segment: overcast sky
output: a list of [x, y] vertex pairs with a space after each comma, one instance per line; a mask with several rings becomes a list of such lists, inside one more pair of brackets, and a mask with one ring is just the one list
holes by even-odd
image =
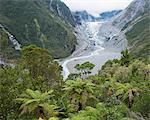
[[65, 2], [68, 7], [73, 11], [82, 10], [86, 10], [90, 13], [96, 16], [97, 15], [101, 12], [114, 10], [123, 9], [127, 7], [133, 0], [63, 0], [61, 1]]

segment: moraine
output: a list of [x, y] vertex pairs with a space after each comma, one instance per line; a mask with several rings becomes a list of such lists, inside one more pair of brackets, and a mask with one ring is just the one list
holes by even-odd
[[[101, 36], [98, 34], [101, 29], [102, 29], [101, 26], [103, 23], [104, 22], [84, 22], [82, 25], [77, 27], [78, 34], [80, 34], [79, 41], [84, 40], [84, 42], [88, 45], [79, 50], [77, 55], [76, 56], [73, 52], [73, 55], [60, 62], [63, 68], [63, 73], [64, 79], [68, 79], [67, 78], [70, 73], [77, 73], [76, 69], [74, 68], [76, 64], [80, 64], [85, 62], [88, 61], [93, 63], [96, 65], [92, 71], [92, 75], [97, 74], [99, 69], [102, 67], [107, 60], [116, 58], [120, 58], [120, 51], [115, 50], [112, 48], [107, 49], [103, 46], [105, 46], [104, 40], [103, 42], [102, 36]], [[78, 54], [83, 53], [80, 55]]]

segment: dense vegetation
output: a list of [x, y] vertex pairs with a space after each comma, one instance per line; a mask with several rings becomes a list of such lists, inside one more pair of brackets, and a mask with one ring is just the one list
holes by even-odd
[[[131, 30], [126, 33], [126, 35], [129, 45], [131, 48], [131, 54], [134, 55], [132, 56], [136, 58], [140, 57], [143, 57], [147, 59], [150, 59], [149, 57], [150, 53], [150, 17], [148, 13], [148, 12], [146, 13], [138, 20], [136, 22], [131, 29]], [[133, 25], [130, 22], [131, 26]]]
[[[61, 74], [61, 67], [53, 59], [48, 51], [44, 49], [32, 45], [22, 48], [22, 56], [17, 65], [13, 67], [5, 66], [1, 66], [0, 71], [0, 119], [5, 120], [38, 120], [36, 119], [43, 120], [41, 119], [48, 120], [141, 120], [148, 120], [150, 117], [150, 99], [149, 92], [150, 83], [149, 85], [150, 77], [150, 64], [141, 60], [136, 59], [132, 59], [130, 55], [127, 50], [122, 52], [122, 58], [119, 60], [109, 60], [102, 68], [97, 75], [93, 76], [81, 77], [79, 73], [78, 78], [74, 77], [70, 77], [69, 80], [63, 81]], [[87, 70], [87, 68], [91, 69], [95, 66], [91, 63], [87, 62], [76, 66], [78, 70], [82, 68]]]
[[10, 42], [8, 35], [4, 29], [2, 28], [0, 28], [0, 58], [10, 59], [14, 59], [15, 57], [15, 59], [20, 56], [20, 54], [19, 56], [20, 52], [16, 50], [15, 49], [14, 45]]
[[[69, 9], [66, 5], [59, 0], [51, 1], [53, 0], [18, 0], [20, 1], [12, 0], [0, 0], [0, 24], [2, 24], [5, 28], [7, 30], [14, 36], [16, 37], [16, 38], [22, 46], [27, 45], [33, 44], [46, 49], [51, 52], [54, 57], [56, 58], [65, 57], [69, 55], [74, 51], [76, 42], [76, 39], [73, 33], [73, 29], [71, 25], [75, 25], [74, 24], [73, 18]], [[50, 3], [52, 3], [51, 6], [50, 5], [49, 7]]]
[[[16, 60], [15, 64], [0, 65], [0, 120], [150, 120], [150, 114], [150, 61], [149, 56], [150, 47], [149, 24], [150, 18], [148, 14], [149, 10], [149, 6], [145, 7], [146, 12], [141, 15], [139, 12], [141, 18], [136, 19], [136, 22], [129, 22], [124, 28], [124, 29], [130, 25], [133, 27], [126, 34], [130, 48], [130, 55], [128, 49], [121, 52], [122, 56], [121, 59], [108, 60], [97, 75], [90, 75], [92, 69], [96, 66], [88, 61], [82, 64], [78, 64], [74, 67], [78, 70], [78, 74], [70, 74], [67, 80], [64, 81], [61, 74], [62, 68], [53, 58], [58, 58], [68, 56], [75, 48], [76, 41], [73, 32], [72, 26], [74, 26], [74, 21], [68, 8], [59, 0], [21, 0], [17, 1], [7, 0], [0, 0], [0, 58], [15, 58]], [[13, 44], [10, 42], [7, 30], [12, 33], [23, 47], [20, 51], [16, 51]], [[35, 45], [26, 46], [26, 45], [33, 44]]]

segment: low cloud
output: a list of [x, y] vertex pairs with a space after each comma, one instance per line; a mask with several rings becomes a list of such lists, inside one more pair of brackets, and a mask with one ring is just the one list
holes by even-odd
[[90, 13], [96, 16], [97, 14], [98, 16], [98, 13], [106, 11], [117, 10], [126, 8], [133, 0], [61, 0], [73, 11], [82, 10], [86, 10]]

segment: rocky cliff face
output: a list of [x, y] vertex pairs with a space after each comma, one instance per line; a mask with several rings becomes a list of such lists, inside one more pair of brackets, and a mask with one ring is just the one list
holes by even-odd
[[[10, 34], [13, 38], [14, 41], [14, 39], [18, 41], [18, 43], [22, 45], [21, 47], [25, 45], [34, 44], [38, 46], [42, 47], [50, 51], [55, 58], [65, 57], [69, 55], [74, 51], [76, 42], [76, 37], [75, 39], [73, 27], [75, 23], [71, 13], [68, 7], [63, 3], [59, 0], [28, 0], [22, 0], [18, 1], [14, 0], [0, 0], [0, 23]], [[12, 40], [11, 38], [10, 41]]]
[[84, 10], [85, 11], [80, 11], [72, 12], [73, 15], [76, 23], [79, 24], [81, 24], [83, 22], [94, 22], [96, 20], [94, 16], [93, 16], [86, 11]]
[[90, 22], [101, 21], [104, 20], [102, 21], [108, 20], [121, 12], [123, 10], [116, 10], [103, 12], [98, 15], [100, 16], [94, 16], [89, 13], [88, 12], [84, 10], [85, 11], [80, 11], [72, 12], [73, 15], [76, 23], [79, 24], [81, 24], [83, 22]]
[[108, 20], [113, 17], [120, 13], [121, 12], [123, 11], [121, 10], [114, 10], [110, 11], [107, 11], [99, 14], [99, 17], [96, 19], [101, 20]]
[[[148, 34], [149, 34], [149, 30], [148, 28], [150, 21], [149, 13], [150, 9], [150, 1], [148, 0], [134, 0], [128, 7], [119, 14], [111, 19], [112, 20], [106, 23], [100, 28], [99, 35], [101, 35], [106, 44], [106, 47], [108, 47], [112, 46], [121, 50], [128, 47], [129, 48], [130, 48], [132, 54], [133, 52], [136, 57], [134, 50], [135, 51], [135, 47], [138, 48], [137, 52], [138, 50], [141, 54], [138, 55], [138, 57], [145, 53], [146, 51], [144, 48], [144, 46], [148, 46], [150, 45], [150, 42], [147, 40], [150, 38]], [[142, 44], [141, 40], [141, 38], [144, 42]], [[141, 35], [139, 31], [139, 29], [141, 31]], [[146, 25], [146, 26], [144, 25], [145, 23]], [[149, 49], [150, 47], [148, 47], [148, 48]]]
[[70, 10], [65, 4], [66, 3], [64, 3], [59, 0], [43, 0], [43, 1], [45, 4], [49, 9], [51, 11], [57, 16], [58, 16], [63, 20], [68, 23], [69, 23], [74, 26], [75, 26], [75, 21], [72, 14]]
[[112, 21], [114, 21], [111, 23], [121, 29], [122, 28], [128, 23], [131, 21], [133, 21], [139, 17], [147, 11], [148, 0], [133, 0], [133, 2], [120, 14], [115, 17]]

